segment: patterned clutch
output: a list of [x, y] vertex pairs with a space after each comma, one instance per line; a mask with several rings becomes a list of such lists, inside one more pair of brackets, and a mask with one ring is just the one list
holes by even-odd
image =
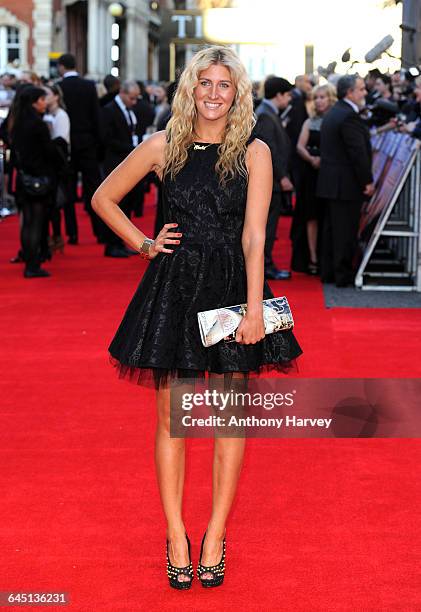
[[[232, 306], [204, 311], [197, 313], [200, 333], [202, 342], [205, 347], [211, 346], [222, 340], [229, 341], [235, 341], [235, 336], [236, 330], [246, 312], [247, 306], [246, 304]], [[269, 298], [263, 301], [263, 314], [265, 329], [265, 334], [268, 334], [293, 328], [294, 323], [290, 307], [286, 297]]]

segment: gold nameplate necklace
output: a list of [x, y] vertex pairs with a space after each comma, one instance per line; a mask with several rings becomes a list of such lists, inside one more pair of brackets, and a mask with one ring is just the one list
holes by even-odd
[[194, 143], [194, 150], [204, 150], [206, 149], [214, 143], [210, 143], [206, 145], [202, 145], [197, 143]]
[[[196, 150], [204, 150], [211, 146], [215, 144], [221, 144], [219, 143], [211, 143], [207, 144], [193, 143], [194, 145], [193, 149]], [[200, 139], [202, 139], [194, 130], [194, 135], [198, 137]]]

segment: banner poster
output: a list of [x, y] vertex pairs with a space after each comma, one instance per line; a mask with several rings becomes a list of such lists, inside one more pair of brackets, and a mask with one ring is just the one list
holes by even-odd
[[388, 209], [393, 198], [400, 187], [404, 176], [412, 163], [419, 145], [417, 141], [407, 135], [394, 132], [388, 132], [381, 135], [372, 137], [373, 161], [373, 174], [376, 190], [370, 201], [363, 206], [360, 220], [359, 235], [361, 241], [367, 243], [378, 220]]

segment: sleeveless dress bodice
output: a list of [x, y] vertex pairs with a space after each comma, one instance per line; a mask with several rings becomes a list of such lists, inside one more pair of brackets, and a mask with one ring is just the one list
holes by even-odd
[[179, 230], [183, 233], [182, 244], [193, 242], [211, 247], [215, 244], [225, 244], [240, 243], [244, 219], [247, 190], [247, 182], [245, 177], [239, 176], [234, 180], [229, 180], [224, 188], [220, 186], [214, 167], [217, 160], [218, 145], [214, 144], [208, 145], [203, 144], [206, 149], [196, 149], [190, 148], [188, 161], [173, 181], [168, 176], [164, 181], [163, 187], [164, 203], [164, 214], [165, 222], [179, 222]]
[[[201, 144], [201, 148], [190, 147], [186, 164], [173, 179], [167, 174], [163, 182], [164, 223], [179, 223], [173, 231], [182, 232], [179, 245], [168, 245], [174, 252], [170, 254], [161, 252], [150, 262], [109, 347], [111, 362], [119, 368], [120, 376], [129, 376], [140, 384], [150, 385], [151, 379], [155, 386], [169, 377], [204, 377], [206, 373], [247, 372], [258, 373], [269, 370], [287, 371], [295, 359], [302, 352], [291, 330], [271, 334], [252, 346], [222, 341], [210, 347], [203, 347], [196, 314], [201, 311], [247, 302], [247, 278], [241, 240], [247, 200], [247, 178], [238, 175], [221, 187], [215, 168], [218, 157], [218, 145]], [[263, 288], [263, 299], [274, 297], [266, 281]]]

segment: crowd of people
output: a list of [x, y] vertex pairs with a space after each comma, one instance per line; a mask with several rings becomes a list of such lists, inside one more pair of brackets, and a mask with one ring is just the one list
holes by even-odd
[[[362, 204], [373, 195], [375, 189], [372, 173], [371, 135], [394, 129], [421, 139], [421, 76], [415, 77], [408, 72], [400, 71], [390, 76], [382, 74], [374, 68], [364, 79], [357, 75], [333, 76], [326, 84], [315, 83], [310, 75], [299, 75], [293, 84], [282, 78], [270, 76], [266, 79], [260, 97], [257, 83], [255, 105], [257, 118], [256, 133], [271, 149], [273, 164], [273, 194], [269, 212], [265, 256], [265, 278], [283, 280], [291, 278], [291, 271], [277, 269], [273, 263], [272, 253], [279, 217], [286, 214], [293, 214], [290, 235], [292, 246], [291, 270], [321, 276], [322, 282], [335, 283], [338, 288], [353, 285], [358, 257], [358, 230]], [[296, 203], [291, 205], [292, 194]]]
[[[93, 233], [99, 243], [104, 245], [104, 255], [108, 257], [125, 258], [137, 253], [129, 248], [109, 229], [92, 209], [91, 200], [94, 192], [102, 181], [137, 145], [148, 133], [156, 130], [169, 111], [165, 87], [158, 85], [145, 86], [142, 82], [132, 81], [121, 82], [110, 74], [104, 80], [104, 89], [88, 79], [82, 77], [76, 70], [75, 58], [68, 53], [59, 58], [58, 67], [61, 78], [55, 82], [42, 80], [32, 73], [25, 74], [18, 82], [6, 75], [2, 79], [3, 90], [9, 93], [0, 97], [9, 110], [0, 127], [0, 138], [6, 153], [4, 169], [8, 193], [13, 196], [21, 224], [21, 248], [11, 263], [24, 263], [25, 278], [51, 276], [41, 265], [56, 252], [64, 250], [63, 221], [68, 244], [77, 246], [79, 239], [75, 203], [82, 198], [91, 222]], [[129, 215], [142, 216], [144, 192], [153, 178], [147, 176], [121, 203], [121, 208]]]
[[[321, 280], [343, 286], [353, 282], [358, 222], [362, 204], [374, 191], [371, 169], [370, 131], [398, 129], [421, 139], [421, 78], [401, 71], [389, 76], [372, 69], [364, 80], [357, 76], [332, 77], [330, 82], [320, 84], [310, 75], [300, 75], [291, 84], [287, 79], [271, 75], [254, 87], [255, 134], [270, 147], [273, 165], [273, 190], [268, 219], [265, 252], [265, 278], [284, 281], [291, 277], [291, 270], [278, 270], [272, 258], [280, 217], [291, 214], [292, 271], [321, 276]], [[75, 203], [82, 198], [91, 222], [93, 234], [107, 257], [126, 258], [134, 254], [92, 209], [91, 198], [102, 180], [144, 139], [154, 132], [164, 129], [171, 115], [171, 103], [178, 84], [146, 84], [135, 80], [122, 82], [115, 76], [107, 75], [102, 83], [98, 84], [78, 74], [74, 56], [65, 53], [58, 60], [59, 80], [40, 79], [35, 73], [25, 72], [18, 80], [12, 75], [3, 75], [0, 80], [0, 105], [7, 111], [0, 127], [0, 139], [6, 152], [4, 169], [8, 194], [13, 197], [20, 216], [21, 246], [12, 263], [24, 263], [24, 276], [28, 278], [51, 275], [41, 264], [64, 249], [63, 223], [68, 245], [77, 245], [79, 240]], [[126, 216], [142, 216], [144, 195], [152, 182], [156, 183], [158, 196], [155, 237], [163, 224], [161, 184], [155, 175], [148, 175], [119, 203]]]

